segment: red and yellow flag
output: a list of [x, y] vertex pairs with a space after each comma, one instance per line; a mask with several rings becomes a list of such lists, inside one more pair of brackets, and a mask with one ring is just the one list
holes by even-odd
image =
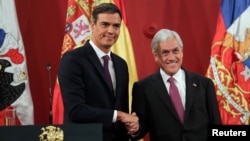
[[[90, 18], [90, 14], [92, 10], [93, 1], [89, 0], [89, 2], [83, 1], [81, 1], [69, 0], [68, 3], [65, 32], [62, 48], [61, 55], [62, 55], [67, 51], [71, 50], [84, 44], [86, 40], [90, 37], [91, 33], [90, 22], [89, 24]], [[63, 119], [64, 113], [63, 115], [64, 109], [60, 88], [58, 81], [56, 81], [56, 82], [53, 95], [52, 108], [52, 120], [53, 124], [61, 124], [63, 123]]]
[[[81, 0], [77, 1], [73, 0], [69, 0], [68, 5], [66, 23], [66, 29], [63, 44], [61, 55], [70, 50], [83, 45], [87, 39], [89, 39], [91, 35], [90, 20], [92, 11], [95, 6], [105, 2], [109, 3], [113, 3], [117, 5], [121, 10], [123, 15], [123, 19], [119, 38], [116, 43], [112, 48], [112, 51], [120, 56], [126, 60], [128, 64], [129, 72], [130, 76], [129, 81], [130, 79], [129, 86], [130, 92], [129, 105], [131, 105], [131, 96], [132, 86], [133, 82], [137, 80], [137, 73], [133, 49], [127, 25], [126, 13], [125, 10], [123, 0], [91, 0], [85, 1]], [[63, 112], [64, 108], [63, 106], [59, 83], [58, 84], [58, 80], [55, 85], [53, 97], [52, 109], [53, 117], [53, 124], [63, 124]]]

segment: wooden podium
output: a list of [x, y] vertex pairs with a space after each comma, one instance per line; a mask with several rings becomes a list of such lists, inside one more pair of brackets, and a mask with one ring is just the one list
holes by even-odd
[[72, 124], [68, 125], [37, 125], [17, 126], [0, 126], [0, 141], [102, 141], [102, 125], [100, 124]]

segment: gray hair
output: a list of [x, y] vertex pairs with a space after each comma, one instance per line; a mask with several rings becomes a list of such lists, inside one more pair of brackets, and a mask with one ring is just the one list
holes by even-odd
[[177, 32], [173, 31], [174, 30], [164, 29], [160, 29], [154, 36], [151, 43], [151, 47], [153, 52], [157, 52], [157, 49], [160, 41], [163, 41], [171, 37], [174, 37], [177, 41], [180, 47], [183, 48], [183, 44], [182, 40]]

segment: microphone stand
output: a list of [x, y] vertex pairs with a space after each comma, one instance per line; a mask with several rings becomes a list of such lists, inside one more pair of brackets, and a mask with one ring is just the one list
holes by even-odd
[[51, 66], [49, 62], [47, 65], [48, 76], [49, 90], [49, 102], [50, 106], [48, 107], [50, 108], [49, 111], [50, 109], [49, 114], [49, 124], [52, 124], [52, 94], [51, 79]]

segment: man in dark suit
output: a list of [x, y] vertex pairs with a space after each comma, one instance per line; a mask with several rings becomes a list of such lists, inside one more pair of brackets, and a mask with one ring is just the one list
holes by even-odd
[[[103, 141], [128, 141], [129, 139], [128, 132], [125, 126], [127, 123], [131, 124], [135, 127], [138, 123], [138, 116], [127, 114], [129, 112], [128, 99], [128, 88], [129, 76], [127, 63], [120, 57], [110, 51], [111, 47], [117, 40], [120, 32], [120, 28], [122, 17], [121, 13], [117, 6], [111, 3], [104, 3], [97, 6], [92, 13], [92, 24], [91, 22], [92, 35], [91, 39], [86, 42], [84, 46], [75, 49], [64, 54], [59, 65], [58, 78], [62, 94], [64, 106], [64, 124], [81, 123], [102, 123], [103, 127]], [[108, 62], [109, 74], [105, 74], [103, 56], [108, 56]]]
[[[214, 87], [212, 80], [203, 76], [190, 72], [181, 67], [183, 59], [183, 43], [177, 32], [166, 29], [162, 29], [157, 32], [152, 40], [152, 51], [156, 62], [159, 64], [160, 68], [157, 72], [139, 81], [134, 83], [132, 94], [132, 112], [135, 112], [139, 118], [140, 127], [138, 132], [133, 135], [134, 139], [142, 139], [146, 133], [149, 133], [150, 141], [206, 141], [207, 139], [209, 126], [212, 125], [221, 124], [221, 120]], [[174, 104], [171, 99], [173, 91], [171, 91], [170, 82], [168, 82], [168, 78], [174, 78], [174, 83], [178, 89], [176, 95], [178, 92], [180, 102], [176, 105], [183, 111], [177, 111]], [[179, 113], [181, 113], [179, 118]]]

